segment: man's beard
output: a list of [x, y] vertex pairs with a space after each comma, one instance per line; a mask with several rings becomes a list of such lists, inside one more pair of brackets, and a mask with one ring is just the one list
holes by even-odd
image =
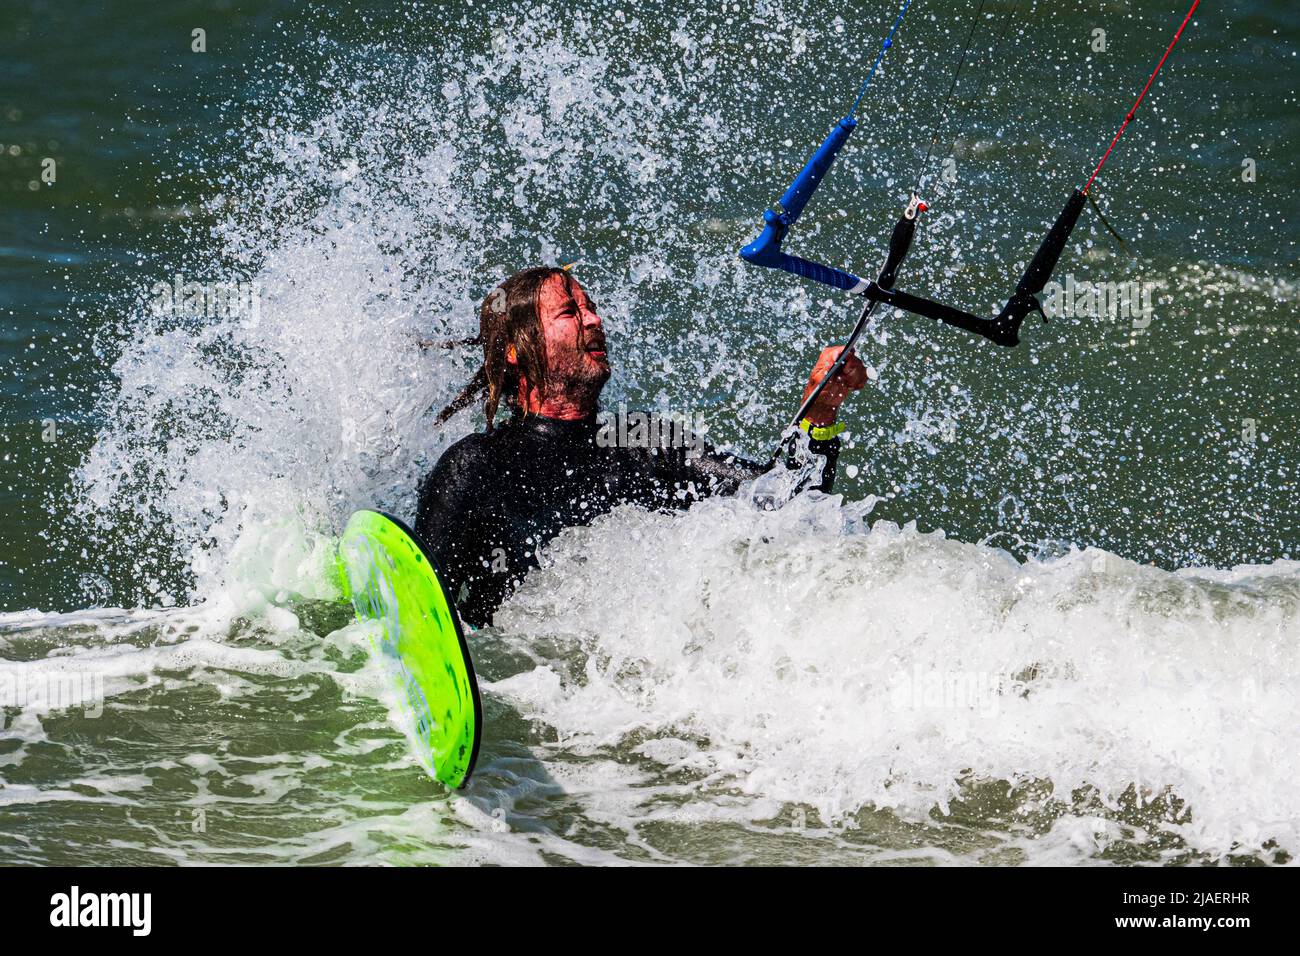
[[586, 353], [577, 353], [560, 368], [553, 369], [548, 377], [548, 397], [594, 408], [600, 393], [611, 376], [611, 370], [607, 363], [598, 363]]

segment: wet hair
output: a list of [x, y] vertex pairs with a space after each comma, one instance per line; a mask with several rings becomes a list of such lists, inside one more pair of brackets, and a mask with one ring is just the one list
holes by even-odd
[[[487, 430], [491, 431], [499, 407], [503, 399], [516, 418], [522, 414], [518, 401], [521, 381], [526, 381], [529, 387], [545, 394], [547, 379], [546, 356], [539, 306], [540, 290], [552, 276], [561, 276], [568, 285], [573, 279], [562, 268], [542, 266], [528, 268], [515, 273], [490, 292], [480, 307], [480, 333], [476, 338], [448, 344], [482, 344], [485, 359], [467, 385], [437, 416], [436, 423], [441, 424], [483, 395]], [[513, 365], [506, 360], [509, 345], [515, 346], [516, 361]]]

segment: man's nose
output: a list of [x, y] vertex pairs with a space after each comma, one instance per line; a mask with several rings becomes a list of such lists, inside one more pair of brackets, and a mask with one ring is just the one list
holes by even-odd
[[599, 328], [603, 325], [600, 318], [594, 310], [590, 308], [585, 308], [580, 311], [580, 320], [583, 326], [588, 329]]

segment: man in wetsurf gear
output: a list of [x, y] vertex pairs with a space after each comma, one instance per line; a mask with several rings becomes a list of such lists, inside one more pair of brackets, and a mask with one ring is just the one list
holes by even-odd
[[[705, 496], [734, 493], [742, 483], [757, 477], [770, 467], [718, 451], [666, 421], [638, 418], [655, 426], [634, 428], [603, 426], [597, 417], [599, 393], [611, 375], [604, 331], [594, 303], [571, 273], [541, 266], [514, 274], [488, 296], [480, 309], [480, 341], [485, 361], [467, 387], [439, 416], [440, 423], [483, 395], [488, 429], [464, 438], [449, 447], [420, 486], [415, 530], [434, 556], [463, 618], [475, 627], [487, 624], [499, 605], [537, 561], [537, 553], [565, 527], [585, 525], [621, 503], [657, 510], [681, 510]], [[863, 388], [868, 376], [860, 359], [851, 355], [807, 412], [800, 426], [809, 432], [811, 452], [826, 458], [818, 490], [830, 492], [840, 445], [836, 413], [849, 391]], [[806, 396], [839, 356], [839, 347], [823, 349], [805, 390]], [[505, 425], [493, 425], [500, 402], [505, 401], [513, 416]]]

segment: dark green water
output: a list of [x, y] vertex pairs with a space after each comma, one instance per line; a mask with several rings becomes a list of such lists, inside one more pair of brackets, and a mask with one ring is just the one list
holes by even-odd
[[[892, 4], [173, 4], [13, 2], [0, 29], [0, 644], [10, 681], [69, 668], [105, 681], [104, 715], [8, 705], [0, 745], [0, 861], [253, 859], [439, 861], [471, 846], [473, 859], [940, 860], [1263, 858], [1295, 854], [1290, 758], [1277, 754], [1294, 722], [1300, 520], [1297, 489], [1298, 11], [1282, 2], [1203, 7], [1099, 179], [1095, 193], [1124, 246], [1087, 209], [1058, 269], [1060, 281], [1148, 284], [1154, 306], [1140, 323], [1080, 313], [1028, 324], [1014, 352], [905, 316], [881, 316], [859, 350], [880, 377], [842, 413], [853, 433], [837, 492], [906, 531], [897, 540], [829, 507], [779, 517], [705, 512], [670, 528], [619, 515], [585, 544], [602, 562], [534, 580], [480, 644], [495, 719], [483, 779], [466, 798], [448, 799], [413, 768], [364, 663], [364, 641], [326, 601], [322, 555], [352, 509], [376, 504], [409, 515], [414, 484], [449, 441], [478, 425], [467, 412], [441, 432], [430, 416], [469, 375], [471, 356], [428, 354], [414, 340], [465, 334], [480, 296], [501, 276], [533, 261], [571, 262], [599, 298], [616, 367], [608, 402], [678, 411], [707, 422], [710, 438], [760, 456], [774, 441], [819, 347], [844, 336], [857, 309], [829, 291], [737, 262], [763, 211], [847, 105], [893, 16]], [[997, 308], [1071, 188], [1084, 181], [1184, 12], [1163, 3], [1021, 3], [995, 63], [987, 56], [1011, 4], [990, 3], [936, 155], [954, 160], [955, 182], [927, 186], [931, 207], [899, 284], [987, 313]], [[975, 5], [917, 2], [865, 101], [861, 126], [789, 241], [791, 251], [870, 273], [920, 164]], [[917, 662], [973, 675], [1042, 673], [1042, 691], [971, 725], [963, 708], [872, 710]], [[150, 289], [178, 275], [258, 284], [258, 320], [150, 312]], [[811, 728], [770, 700], [822, 699], [830, 723]], [[836, 582], [840, 615], [821, 620], [825, 582]], [[186, 831], [198, 809], [236, 823]], [[53, 849], [68, 828], [85, 828], [77, 850]]]

